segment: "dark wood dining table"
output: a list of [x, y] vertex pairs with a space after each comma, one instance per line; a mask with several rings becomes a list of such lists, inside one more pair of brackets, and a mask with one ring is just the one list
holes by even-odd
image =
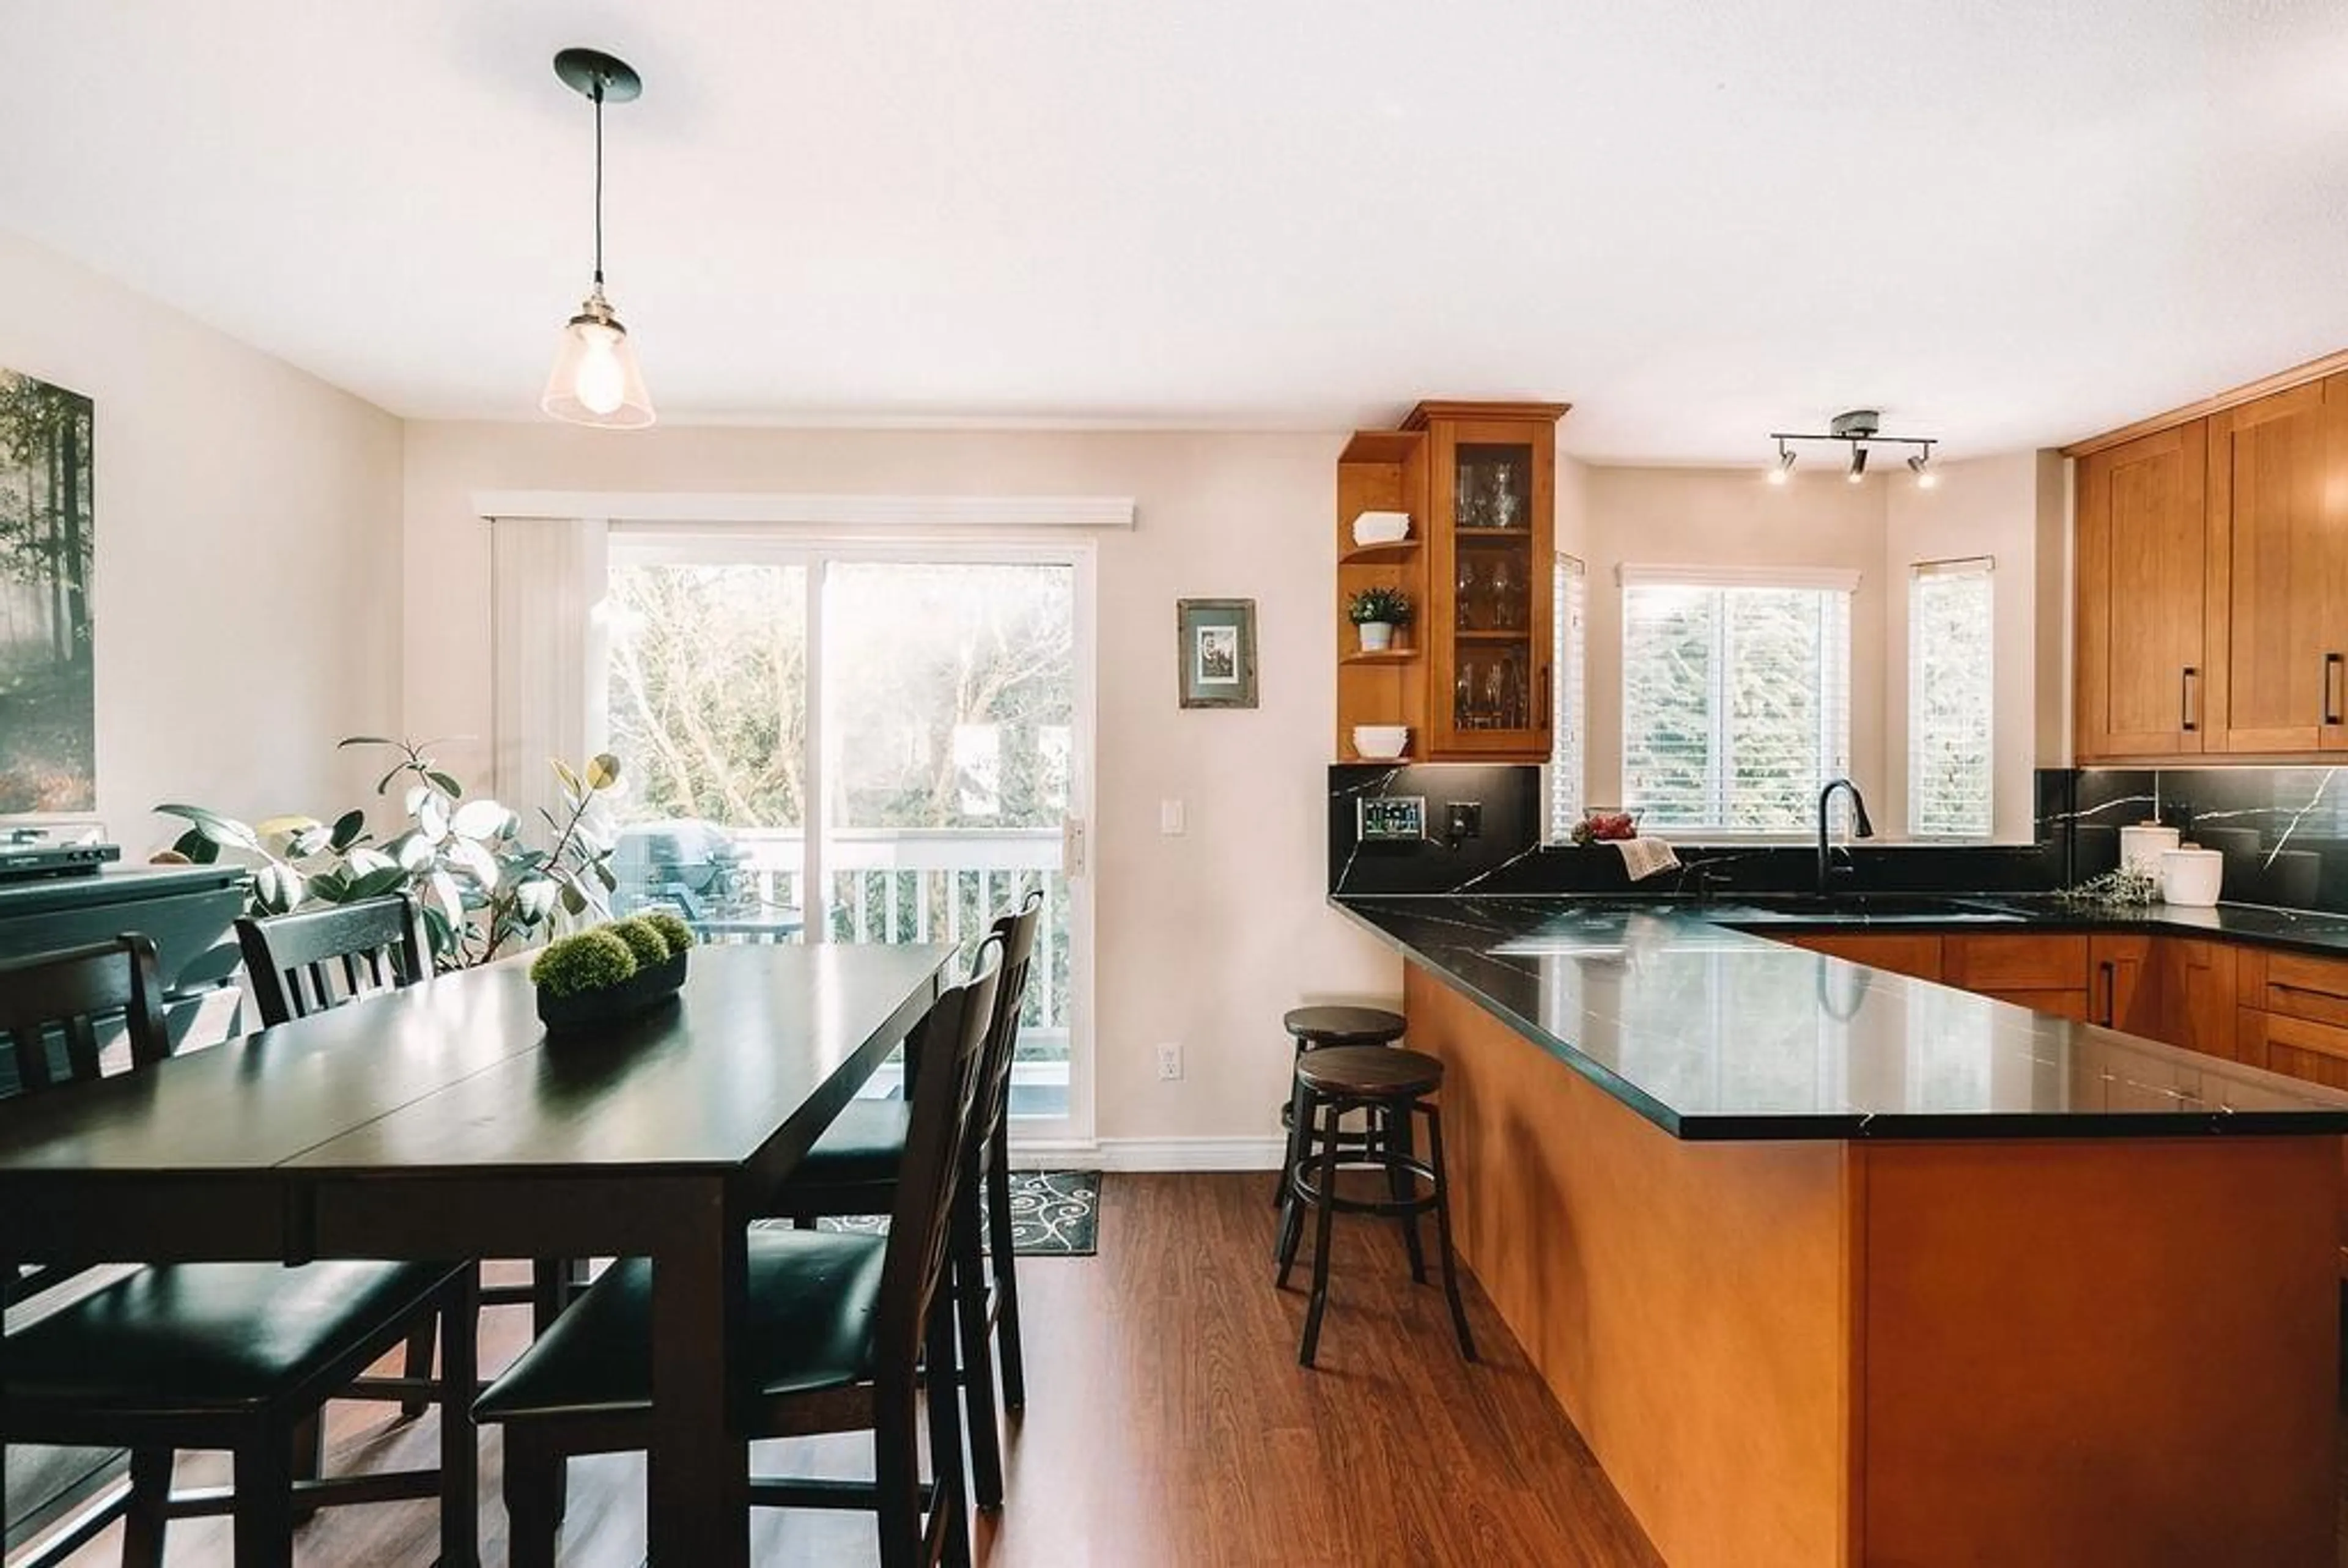
[[930, 1006], [953, 949], [945, 946], [823, 945], [701, 948], [676, 1002], [593, 1035], [547, 1037], [538, 1021], [524, 959], [453, 974], [71, 1091], [0, 1106], [0, 1263], [642, 1256], [653, 1261], [654, 1419], [648, 1479], [651, 1561], [695, 1568], [747, 1563], [747, 1446], [731, 1437], [726, 1348], [739, 1329], [747, 1226], [767, 1196]]

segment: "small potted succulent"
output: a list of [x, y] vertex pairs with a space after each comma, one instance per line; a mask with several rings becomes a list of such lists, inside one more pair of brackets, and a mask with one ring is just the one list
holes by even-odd
[[1351, 598], [1348, 609], [1349, 619], [1357, 626], [1362, 651], [1369, 652], [1389, 649], [1395, 627], [1408, 625], [1414, 611], [1406, 596], [1399, 589], [1380, 585], [1361, 589]]
[[608, 923], [553, 941], [541, 953], [530, 968], [540, 1020], [551, 1032], [575, 1031], [622, 1021], [675, 997], [685, 978], [688, 950], [695, 941], [690, 928], [673, 913], [658, 912]]

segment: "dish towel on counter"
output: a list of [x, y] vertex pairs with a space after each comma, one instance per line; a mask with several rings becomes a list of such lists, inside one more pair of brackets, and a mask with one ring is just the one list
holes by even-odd
[[1636, 882], [1679, 867], [1682, 864], [1668, 843], [1659, 838], [1648, 837], [1635, 837], [1612, 841], [1622, 854], [1626, 873], [1631, 881]]

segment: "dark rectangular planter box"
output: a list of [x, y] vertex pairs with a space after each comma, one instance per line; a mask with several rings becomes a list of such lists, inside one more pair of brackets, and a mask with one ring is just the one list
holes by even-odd
[[673, 999], [685, 979], [688, 954], [677, 953], [657, 966], [643, 969], [617, 986], [557, 998], [540, 989], [536, 993], [536, 1009], [541, 1020], [550, 1033], [579, 1033], [623, 1023]]

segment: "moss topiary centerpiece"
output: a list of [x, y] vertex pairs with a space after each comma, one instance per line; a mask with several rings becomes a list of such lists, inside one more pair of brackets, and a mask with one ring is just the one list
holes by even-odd
[[612, 922], [552, 941], [530, 968], [540, 1019], [550, 1032], [575, 1032], [622, 1022], [674, 998], [686, 976], [687, 951], [695, 941], [692, 932], [676, 916], [663, 912]]

